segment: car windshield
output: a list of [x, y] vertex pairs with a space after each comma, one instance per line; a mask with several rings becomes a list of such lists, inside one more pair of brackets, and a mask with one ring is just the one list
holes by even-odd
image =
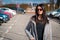
[[60, 12], [60, 9], [58, 9], [57, 12]]
[[55, 15], [60, 14], [58, 11]]
[[19, 7], [19, 11], [24, 11], [24, 9], [20, 8]]
[[2, 10], [8, 10], [3, 8], [2, 8]]

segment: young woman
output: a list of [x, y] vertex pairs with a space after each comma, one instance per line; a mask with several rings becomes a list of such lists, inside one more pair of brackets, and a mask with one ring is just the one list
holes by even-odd
[[42, 39], [47, 40], [52, 40], [52, 32], [50, 24], [48, 19], [45, 13], [45, 11], [42, 5], [43, 4], [40, 4], [36, 6], [35, 15], [31, 17], [31, 19], [28, 24], [25, 31], [30, 40], [44, 40]]

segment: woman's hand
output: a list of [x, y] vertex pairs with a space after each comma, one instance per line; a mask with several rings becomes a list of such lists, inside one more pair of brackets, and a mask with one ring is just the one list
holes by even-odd
[[33, 38], [32, 36], [31, 40], [35, 40], [34, 36]]

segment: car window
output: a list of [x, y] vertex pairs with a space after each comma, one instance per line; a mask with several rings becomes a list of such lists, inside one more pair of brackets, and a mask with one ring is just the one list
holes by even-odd
[[2, 10], [8, 10], [3, 8], [2, 8]]
[[19, 11], [24, 11], [24, 9], [20, 8], [19, 7]]
[[57, 12], [60, 12], [60, 9], [58, 9]]

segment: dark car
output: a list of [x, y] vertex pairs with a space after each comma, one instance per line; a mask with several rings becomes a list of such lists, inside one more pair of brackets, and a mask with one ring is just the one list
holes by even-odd
[[25, 10], [23, 8], [19, 8], [17, 9], [21, 14], [25, 14]]
[[5, 23], [9, 20], [10, 20], [9, 16], [5, 14], [1, 13], [0, 14], [0, 21]]
[[17, 9], [16, 7], [10, 7], [10, 9], [14, 10], [18, 10]]

